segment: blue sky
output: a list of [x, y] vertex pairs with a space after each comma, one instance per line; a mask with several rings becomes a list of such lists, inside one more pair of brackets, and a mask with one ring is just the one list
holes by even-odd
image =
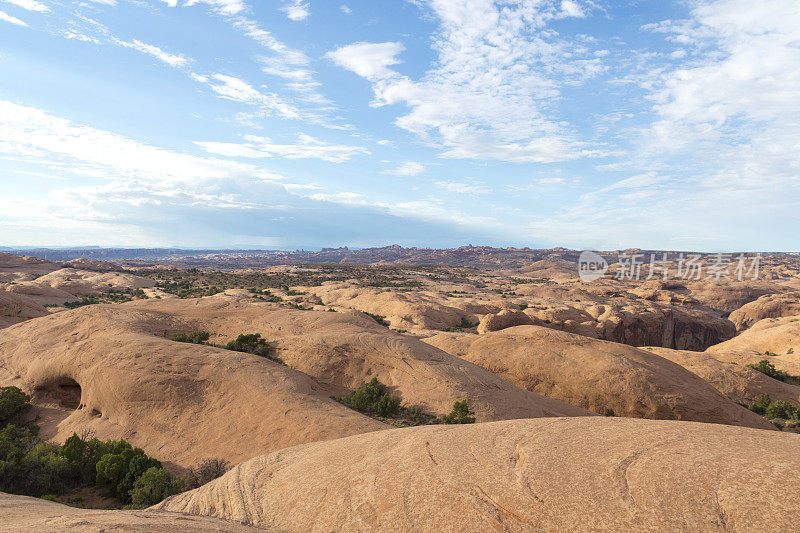
[[606, 249], [631, 247], [720, 251], [800, 250], [800, 3], [795, 0], [719, 0], [665, 1], [533, 0], [0, 0], [0, 245], [68, 245], [315, 248], [325, 246], [455, 246], [465, 244]]

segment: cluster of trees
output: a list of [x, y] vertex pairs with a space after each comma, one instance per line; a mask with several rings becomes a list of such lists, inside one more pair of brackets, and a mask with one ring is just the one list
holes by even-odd
[[17, 387], [1, 387], [0, 392], [0, 491], [37, 497], [64, 493], [82, 486], [101, 485], [122, 502], [138, 508], [152, 505], [181, 490], [183, 481], [172, 476], [159, 462], [124, 440], [100, 440], [87, 433], [81, 436], [74, 434], [61, 446], [47, 444], [38, 437], [38, 426], [18, 422], [21, 416], [30, 406], [30, 397]]
[[800, 411], [790, 403], [783, 400], [779, 400], [772, 402], [768, 394], [761, 394], [754, 402], [748, 405], [748, 409], [768, 419], [781, 429], [785, 426], [786, 421], [792, 420], [800, 422]]
[[399, 426], [409, 426], [429, 424], [466, 424], [475, 422], [474, 412], [470, 411], [467, 400], [455, 402], [452, 412], [439, 418], [426, 412], [419, 406], [401, 406], [401, 398], [390, 393], [386, 385], [373, 377], [369, 382], [365, 382], [357, 389], [345, 397], [335, 399], [354, 410], [383, 419], [387, 419]]

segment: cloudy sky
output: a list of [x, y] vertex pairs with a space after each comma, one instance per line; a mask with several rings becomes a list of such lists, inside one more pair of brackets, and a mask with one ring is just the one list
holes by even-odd
[[85, 0], [0, 0], [0, 245], [206, 246], [300, 248], [397, 244], [441, 247], [474, 244], [605, 249], [631, 247], [720, 251], [800, 250], [800, 3], [796, 0]]

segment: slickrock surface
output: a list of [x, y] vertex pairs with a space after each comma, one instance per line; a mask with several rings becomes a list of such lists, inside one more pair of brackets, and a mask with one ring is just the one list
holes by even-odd
[[481, 366], [516, 385], [534, 392], [600, 413], [612, 408], [617, 415], [646, 418], [688, 420], [747, 426], [768, 429], [772, 426], [761, 417], [734, 403], [692, 372], [646, 350], [535, 326], [518, 326], [499, 331], [478, 335], [440, 334], [424, 340], [431, 344]]
[[430, 426], [391, 430], [301, 446], [252, 459], [197, 490], [172, 497], [155, 507], [159, 509], [222, 517], [289, 532], [366, 531], [546, 531], [551, 533], [585, 531], [788, 531], [796, 529], [795, 503], [800, 487], [800, 435], [712, 424], [596, 417], [518, 420], [460, 426]]
[[741, 331], [747, 329], [755, 323], [765, 318], [777, 318], [791, 316], [800, 316], [800, 293], [795, 292], [786, 294], [774, 294], [760, 297], [758, 300], [746, 304], [732, 313], [729, 318], [737, 326], [737, 331]]
[[256, 532], [264, 530], [225, 520], [171, 512], [148, 510], [122, 511], [114, 510], [92, 510], [80, 509], [36, 498], [0, 493], [0, 532], [17, 533], [25, 532], [50, 533], [74, 532], [81, 533], [115, 532], [166, 533], [182, 532], [191, 533], [214, 532], [235, 533]]
[[0, 289], [0, 329], [29, 319], [48, 315], [49, 311], [30, 298], [23, 295], [17, 294]]
[[349, 409], [329, 398], [330, 390], [301, 373], [261, 357], [212, 347], [173, 342], [152, 334], [181, 323], [178, 317], [165, 313], [143, 311], [120, 305], [98, 305], [59, 313], [6, 328], [0, 339], [0, 385], [16, 385], [32, 395], [34, 404], [41, 407], [41, 436], [59, 443], [74, 432], [90, 428], [101, 438], [124, 438], [160, 460], [187, 468], [208, 457], [222, 457], [233, 463], [270, 451], [301, 443], [332, 438], [385, 428], [384, 424]]
[[741, 404], [747, 404], [752, 402], [761, 394], [765, 393], [769, 395], [772, 401], [781, 400], [789, 401], [796, 406], [800, 405], [800, 386], [776, 380], [735, 361], [723, 361], [715, 357], [716, 354], [674, 350], [658, 347], [647, 347], [649, 351], [682, 366], [700, 377], [734, 402]]
[[[94, 305], [35, 319], [7, 328], [0, 338], [0, 385], [17, 385], [30, 393], [41, 408], [42, 436], [57, 442], [84, 428], [93, 429], [100, 438], [125, 438], [157, 458], [186, 468], [208, 457], [220, 457], [235, 463], [259, 454], [302, 443], [382, 429], [388, 426], [348, 408], [329, 398], [356, 388], [375, 375], [409, 404], [421, 404], [436, 415], [450, 412], [454, 402], [467, 398], [481, 420], [591, 414], [583, 410], [515, 387], [481, 368], [414, 339], [390, 331], [361, 314], [300, 311], [225, 295], [189, 300], [143, 300], [122, 304]], [[206, 329], [222, 344], [242, 333], [257, 333], [279, 344], [278, 356], [286, 360], [288, 367], [261, 357], [212, 347], [170, 341], [175, 333]]]

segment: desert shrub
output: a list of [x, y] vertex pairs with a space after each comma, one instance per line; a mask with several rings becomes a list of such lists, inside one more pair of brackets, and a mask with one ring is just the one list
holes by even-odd
[[771, 403], [771, 400], [768, 394], [761, 394], [754, 402], [748, 405], [748, 409], [760, 415], [764, 416]]
[[747, 367], [753, 369], [777, 380], [786, 382], [791, 380], [793, 378], [788, 373], [775, 368], [774, 364], [765, 359], [764, 359], [755, 364], [748, 364]]
[[136, 480], [152, 467], [162, 468], [160, 462], [147, 456], [140, 448], [134, 448], [124, 440], [118, 441], [109, 441], [111, 452], [104, 454], [96, 464], [96, 483], [108, 485], [115, 496], [123, 501], [130, 501], [130, 493], [133, 489]]
[[38, 441], [38, 428], [34, 426], [33, 427], [19, 426], [12, 424], [8, 424], [0, 430], [0, 460], [7, 460], [12, 457], [27, 453]]
[[230, 342], [224, 347], [229, 350], [248, 353], [265, 357], [270, 357], [272, 350], [272, 348], [265, 338], [264, 340], [258, 332], [254, 334], [241, 334], [234, 340]]
[[798, 410], [793, 405], [786, 401], [782, 400], [779, 400], [772, 403], [766, 408], [765, 415], [767, 419], [782, 419], [787, 420], [798, 417]]
[[174, 336], [173, 340], [177, 342], [181, 342], [197, 344], [207, 344], [209, 340], [210, 336], [209, 332], [201, 330], [198, 330], [193, 332], [186, 334], [181, 333]]
[[199, 464], [196, 468], [191, 468], [186, 482], [187, 488], [191, 489], [199, 487], [225, 474], [230, 467], [229, 463], [225, 459], [214, 458], [207, 459]]
[[384, 394], [378, 401], [376, 405], [376, 415], [389, 418], [397, 414], [399, 410], [400, 402], [400, 398], [389, 394]]
[[67, 460], [57, 454], [57, 447], [39, 442], [23, 453], [14, 454], [6, 460], [0, 460], [0, 491], [38, 497], [44, 494], [61, 492], [70, 486], [73, 476], [73, 469]]
[[403, 416], [405, 424], [411, 426], [428, 424], [432, 422], [436, 417], [424, 411], [422, 407], [418, 405], [413, 405], [403, 410]]
[[152, 466], [142, 473], [136, 480], [130, 492], [131, 502], [136, 506], [147, 506], [154, 505], [160, 502], [164, 499], [181, 491], [181, 480], [177, 478], [173, 478], [169, 472], [160, 466]]
[[387, 387], [376, 378], [373, 377], [369, 382], [364, 382], [360, 387], [345, 398], [339, 400], [349, 407], [360, 412], [372, 414], [383, 417], [391, 417], [398, 413], [400, 402], [399, 398], [387, 392]]
[[604, 415], [604, 416], [609, 417], [615, 417], [616, 415], [614, 409], [610, 408], [606, 408]]
[[30, 408], [30, 396], [17, 387], [12, 386], [0, 387], [0, 428], [8, 423], [17, 415]]
[[372, 318], [374, 320], [379, 324], [385, 327], [390, 327], [390, 323], [388, 322], [384, 316], [367, 312], [364, 311], [363, 313], [368, 316]]
[[450, 414], [444, 416], [442, 422], [446, 424], [466, 424], [475, 423], [476, 419], [474, 416], [474, 412], [470, 411], [468, 406], [467, 399], [454, 403], [454, 407]]

